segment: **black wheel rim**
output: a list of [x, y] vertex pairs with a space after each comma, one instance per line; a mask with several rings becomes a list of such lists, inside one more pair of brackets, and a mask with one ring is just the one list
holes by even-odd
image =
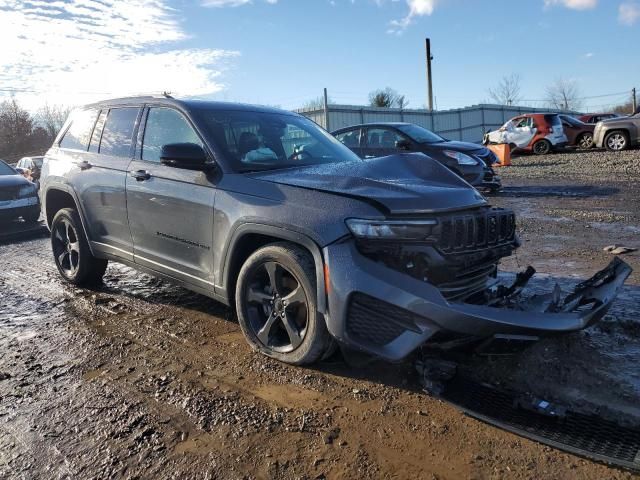
[[303, 341], [307, 332], [308, 320], [308, 302], [306, 294], [300, 282], [293, 273], [277, 262], [270, 261], [257, 266], [254, 270], [244, 294], [248, 324], [256, 338], [267, 348], [280, 353], [288, 353], [298, 348]]
[[55, 225], [52, 234], [52, 247], [55, 260], [57, 265], [67, 278], [72, 278], [76, 273], [79, 266], [79, 260], [80, 254], [78, 236], [74, 227], [67, 219], [63, 219]]
[[549, 149], [549, 145], [545, 142], [540, 142], [534, 145], [534, 149], [537, 154], [545, 154], [547, 153]]

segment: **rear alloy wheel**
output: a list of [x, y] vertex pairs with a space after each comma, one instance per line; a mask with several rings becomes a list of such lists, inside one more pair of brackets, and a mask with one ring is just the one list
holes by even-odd
[[69, 208], [65, 208], [56, 213], [51, 225], [51, 244], [55, 263], [61, 275], [66, 281], [75, 285], [85, 285], [99, 282], [104, 274], [107, 266], [107, 260], [97, 259], [92, 255], [76, 210]]
[[579, 148], [584, 150], [591, 149], [594, 145], [593, 134], [589, 133], [585, 133], [580, 136], [577, 143]]
[[548, 140], [544, 139], [536, 142], [533, 146], [533, 152], [537, 155], [544, 155], [548, 154], [551, 150], [551, 144]]
[[615, 131], [608, 134], [605, 138], [605, 146], [607, 150], [612, 151], [620, 151], [625, 150], [628, 146], [628, 140], [627, 136], [624, 132], [620, 131]]
[[241, 269], [238, 279], [236, 291], [236, 307], [240, 326], [248, 341], [252, 346], [266, 355], [287, 363], [298, 365], [312, 363], [320, 359], [330, 345], [331, 338], [327, 331], [321, 314], [317, 312], [315, 272], [313, 260], [306, 251], [296, 246], [284, 243], [280, 243], [261, 248], [249, 257]]

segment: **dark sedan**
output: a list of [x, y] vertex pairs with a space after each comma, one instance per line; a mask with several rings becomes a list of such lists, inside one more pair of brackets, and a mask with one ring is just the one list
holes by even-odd
[[0, 222], [9, 221], [21, 217], [28, 222], [36, 222], [40, 215], [40, 206], [36, 188], [34, 184], [26, 179], [12, 167], [0, 160]]
[[475, 187], [492, 191], [498, 191], [501, 187], [501, 181], [499, 176], [495, 174], [492, 165], [498, 161], [494, 153], [482, 145], [466, 142], [450, 141], [418, 125], [407, 123], [378, 123], [350, 126], [333, 132], [334, 136], [362, 158], [368, 159], [386, 156], [407, 151], [423, 153], [445, 165]]

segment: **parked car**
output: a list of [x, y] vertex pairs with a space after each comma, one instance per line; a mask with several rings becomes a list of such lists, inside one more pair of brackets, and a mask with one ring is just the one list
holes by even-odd
[[567, 145], [568, 140], [563, 130], [562, 122], [558, 114], [535, 113], [518, 116], [505, 123], [500, 129], [488, 133], [487, 137], [488, 143], [501, 144], [508, 144], [515, 150], [530, 152], [539, 155], [544, 155]]
[[473, 345], [482, 342], [485, 350], [513, 342], [530, 344], [542, 336], [581, 330], [602, 318], [631, 269], [619, 259], [563, 300], [557, 291], [531, 301], [520, 291], [533, 272], [523, 273], [512, 287], [500, 286], [496, 276], [499, 260], [512, 254], [519, 245], [513, 211], [491, 207], [475, 189], [440, 163], [415, 152], [364, 161], [312, 121], [297, 114], [264, 107], [152, 97], [138, 97], [95, 103], [73, 112], [44, 159], [41, 191], [55, 265], [63, 279], [78, 286], [101, 280], [109, 260], [122, 263], [169, 280], [235, 307], [240, 327], [252, 347], [281, 361], [299, 365], [320, 360], [336, 343], [391, 360], [400, 360], [427, 342], [440, 343], [456, 338]]
[[459, 175], [475, 187], [495, 191], [501, 189], [501, 180], [491, 166], [498, 161], [494, 153], [485, 147], [474, 143], [454, 141], [448, 140], [420, 126], [409, 123], [376, 123], [372, 124], [355, 125], [337, 130], [332, 133], [339, 141], [347, 146], [361, 158], [370, 159], [405, 152], [421, 152], [438, 161]]
[[591, 113], [587, 114], [576, 117], [584, 123], [595, 124], [601, 121], [606, 120], [612, 118], [616, 118], [624, 116], [617, 113]]
[[17, 171], [5, 162], [0, 159], [0, 221], [3, 222], [14, 220], [21, 217], [28, 222], [36, 222], [40, 215], [40, 205], [35, 185], [26, 179]]
[[621, 151], [640, 144], [640, 113], [630, 117], [620, 117], [607, 119], [597, 123], [594, 132], [594, 143], [599, 148], [605, 147], [608, 151]]
[[40, 156], [34, 157], [24, 157], [19, 160], [16, 166], [24, 170], [26, 175], [27, 179], [36, 184], [37, 187], [39, 187], [39, 182], [43, 160], [44, 157]]
[[575, 146], [581, 149], [588, 149], [593, 148], [594, 144], [593, 139], [593, 133], [596, 125], [585, 123], [569, 115], [560, 114], [559, 116], [562, 122], [564, 132], [567, 137], [569, 147], [570, 146]]

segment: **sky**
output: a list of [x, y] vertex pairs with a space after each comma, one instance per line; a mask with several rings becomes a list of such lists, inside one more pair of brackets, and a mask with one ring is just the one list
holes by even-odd
[[321, 95], [325, 86], [333, 103], [366, 105], [369, 91], [390, 86], [408, 98], [410, 108], [423, 108], [426, 103], [425, 37], [432, 40], [434, 96], [437, 109], [457, 108], [489, 101], [488, 90], [507, 75], [520, 74], [524, 104], [543, 107], [546, 87], [559, 77], [577, 83], [585, 111], [592, 111], [629, 100], [631, 87], [640, 88], [640, 0], [107, 0], [0, 0], [0, 99], [13, 95], [31, 110], [43, 104], [77, 105], [111, 97], [169, 91], [178, 96], [267, 104], [292, 110]]

